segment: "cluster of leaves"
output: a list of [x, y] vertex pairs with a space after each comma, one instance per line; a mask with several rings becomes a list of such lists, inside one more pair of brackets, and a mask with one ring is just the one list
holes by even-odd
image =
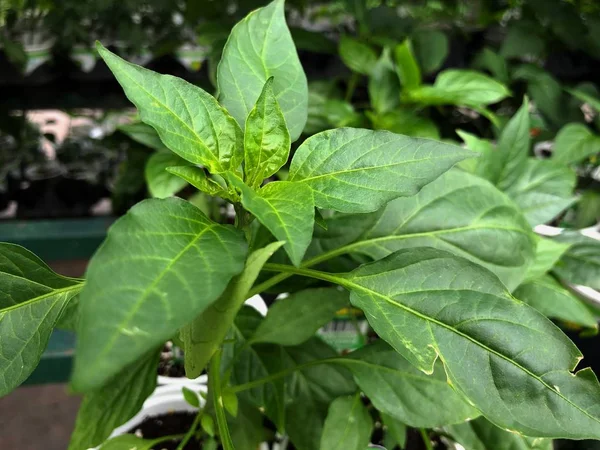
[[[39, 258], [19, 246], [0, 243], [0, 395], [5, 395], [22, 383], [36, 366], [54, 327], [72, 327], [78, 334], [72, 390], [85, 394], [70, 448], [149, 448], [156, 443], [129, 436], [104, 442], [115, 427], [133, 417], [155, 386], [157, 357], [164, 341], [174, 339], [185, 351], [185, 373], [192, 378], [208, 367], [209, 381], [207, 398], [185, 440], [200, 433], [204, 442], [238, 450], [253, 449], [269, 436], [263, 427], [264, 416], [300, 450], [340, 448], [362, 450], [369, 444], [374, 429], [383, 429], [385, 447], [403, 446], [407, 426], [435, 430], [468, 449], [493, 448], [498, 442], [520, 448], [551, 448], [551, 438], [600, 439], [600, 384], [591, 369], [574, 370], [583, 355], [547, 316], [596, 329], [595, 317], [554, 278], [599, 288], [600, 244], [575, 234], [551, 239], [538, 239], [530, 227], [572, 200], [562, 184], [573, 176], [564, 163], [556, 175], [556, 162], [530, 160], [528, 104], [504, 127], [496, 149], [488, 142], [463, 133], [470, 150], [442, 142], [364, 128], [339, 128], [318, 132], [290, 151], [305, 129], [309, 108], [308, 84], [284, 17], [283, 0], [276, 1], [249, 14], [233, 28], [217, 70], [218, 100], [195, 85], [130, 64], [98, 44], [98, 50], [149, 128], [127, 129], [157, 150], [146, 167], [152, 191], [158, 197], [140, 202], [111, 227], [105, 242], [92, 258], [84, 281], [54, 274]], [[431, 85], [423, 85], [408, 41], [393, 49], [400, 79], [404, 85], [398, 100], [425, 104], [466, 106], [484, 111], [491, 94], [507, 95], [506, 88], [485, 76], [466, 72], [473, 84], [467, 90], [453, 83], [466, 73], [449, 70]], [[379, 338], [361, 349], [342, 356], [314, 335], [339, 309], [352, 306], [362, 311]], [[170, 195], [187, 183], [217, 204], [235, 210], [234, 225], [220, 215], [206, 215], [193, 203]], [[262, 316], [242, 305], [248, 297], [268, 290], [291, 293]], [[200, 401], [187, 391], [189, 402], [200, 406]], [[532, 192], [548, 195], [541, 202]], [[382, 93], [380, 101], [395, 100]]]

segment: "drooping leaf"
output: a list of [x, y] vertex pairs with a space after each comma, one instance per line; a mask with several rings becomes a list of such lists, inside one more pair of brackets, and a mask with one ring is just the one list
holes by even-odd
[[264, 264], [283, 243], [276, 242], [253, 252], [247, 259], [245, 267], [241, 274], [232, 279], [227, 288], [221, 296], [190, 323], [183, 327], [180, 333], [180, 338], [183, 343], [186, 352], [185, 365], [186, 375], [189, 379], [198, 377], [222, 342], [231, 326], [238, 311], [248, 297], [248, 293]]
[[429, 428], [460, 422], [478, 416], [480, 413], [466, 402], [460, 394], [454, 391], [447, 381], [441, 362], [437, 363], [433, 375], [424, 374], [383, 341], [378, 341], [351, 353], [341, 361], [353, 374], [358, 385], [379, 411], [388, 415], [394, 419], [413, 427], [425, 427]]
[[375, 112], [379, 114], [385, 113], [394, 109], [399, 105], [400, 97], [400, 85], [391, 60], [389, 49], [386, 48], [374, 66], [369, 77], [368, 87], [370, 102]]
[[562, 255], [558, 263], [554, 266], [553, 271], [563, 280], [576, 284], [587, 286], [600, 290], [600, 241], [588, 237], [576, 232], [565, 232], [552, 239], [558, 242], [570, 245], [569, 249]]
[[590, 156], [600, 153], [600, 136], [593, 134], [589, 128], [582, 124], [576, 123], [564, 125], [556, 136], [552, 154], [552, 160], [563, 165], [578, 163]]
[[349, 304], [347, 292], [334, 288], [315, 288], [297, 292], [284, 299], [279, 300], [270, 307], [266, 317], [261, 323], [250, 341], [254, 343], [266, 342], [289, 346], [301, 344], [313, 336], [320, 327], [331, 321], [336, 312]]
[[302, 181], [313, 189], [316, 207], [344, 212], [368, 212], [375, 211], [389, 201], [397, 197], [414, 195], [425, 185], [441, 175], [456, 163], [474, 155], [470, 152], [448, 144], [398, 135], [385, 131], [376, 131], [361, 129], [342, 128], [319, 133], [306, 140], [297, 150], [291, 162], [289, 181]]
[[250, 112], [246, 121], [244, 140], [244, 150], [245, 156], [244, 163], [245, 181], [250, 186], [257, 187], [266, 178], [276, 173], [287, 161], [290, 149], [290, 137], [283, 114], [272, 89], [273, 77], [267, 80], [254, 108]]
[[328, 412], [323, 428], [320, 447], [321, 450], [363, 450], [368, 446], [373, 428], [373, 421], [367, 409], [363, 404], [359, 395], [339, 397], [333, 401], [329, 407]]
[[550, 239], [537, 236], [536, 239], [537, 244], [536, 247], [534, 260], [527, 270], [526, 280], [532, 280], [541, 277], [551, 270], [560, 258], [567, 250], [569, 248], [569, 244], [560, 243]]
[[298, 266], [301, 262], [312, 237], [314, 222], [314, 207], [312, 191], [304, 184], [295, 182], [281, 181], [269, 183], [259, 190], [255, 192], [236, 178], [232, 176], [232, 181], [241, 192], [242, 205], [251, 213], [280, 241], [285, 241], [284, 247], [292, 262]]
[[[336, 280], [351, 291], [351, 302], [364, 311], [370, 324], [381, 338], [422, 371], [432, 373], [438, 355], [443, 362], [448, 381], [490, 420], [499, 426], [532, 436], [597, 439], [600, 435], [600, 384], [591, 369], [572, 372], [582, 356], [574, 345], [555, 325], [534, 309], [512, 298], [496, 277], [484, 268], [445, 252], [428, 248], [418, 248], [399, 251], [382, 260], [362, 266], [349, 274]], [[473, 383], [473, 374], [477, 374], [477, 383]]]
[[448, 55], [449, 51], [449, 42], [447, 37], [442, 31], [436, 30], [422, 30], [415, 33], [411, 36], [411, 40], [415, 56], [423, 73], [428, 74], [434, 72], [440, 68]]
[[179, 177], [199, 190], [209, 195], [223, 198], [232, 201], [236, 201], [235, 196], [218, 183], [207, 176], [205, 170], [196, 166], [177, 166], [175, 167], [168, 167], [166, 171], [175, 176]]
[[576, 181], [576, 176], [574, 171], [568, 167], [549, 160], [541, 160], [529, 158], [526, 163], [520, 176], [510, 185], [506, 189], [507, 195], [518, 205], [530, 224], [533, 226], [549, 222], [576, 201], [573, 192]]
[[72, 385], [76, 391], [84, 392], [96, 389], [126, 366], [157, 345], [167, 340], [193, 317], [199, 314], [221, 295], [231, 278], [243, 270], [247, 247], [242, 233], [228, 226], [219, 225], [210, 221], [194, 206], [180, 198], [146, 200], [138, 204], [112, 226], [104, 243], [91, 260], [88, 268], [86, 285], [80, 296], [81, 315]]
[[53, 330], [69, 302], [83, 288], [82, 281], [57, 275], [39, 258], [21, 246], [7, 243], [0, 243], [0, 397], [4, 396], [20, 385], [33, 371], [37, 365]]
[[510, 120], [501, 133], [496, 151], [489, 154], [501, 161], [491, 164], [497, 167], [501, 167], [501, 169], [497, 174], [494, 182], [501, 190], [505, 190], [513, 185], [523, 171], [529, 155], [531, 141], [530, 136], [529, 104], [526, 98], [518, 111]]
[[[371, 121], [374, 130], [387, 130], [396, 133], [414, 137], [419, 137], [439, 140], [440, 136], [439, 131], [435, 123], [430, 119], [421, 115], [412, 108], [397, 108], [386, 113], [376, 114], [367, 112], [367, 116]], [[472, 161], [469, 159], [462, 162]]]
[[164, 198], [173, 196], [188, 184], [185, 180], [165, 170], [169, 167], [174, 166], [184, 166], [187, 162], [171, 152], [156, 152], [147, 161], [145, 169], [145, 176], [147, 185], [151, 195], [156, 198]]
[[235, 121], [213, 97], [198, 87], [178, 78], [167, 75], [163, 75], [127, 62], [109, 51], [98, 43], [98, 51], [123, 88], [127, 96], [139, 110], [141, 120], [155, 129], [164, 145], [186, 160], [207, 167], [213, 174], [237, 169], [241, 163], [242, 155], [242, 131]]
[[519, 286], [514, 293], [515, 297], [535, 308], [547, 317], [573, 323], [588, 328], [598, 328], [597, 320], [588, 308], [574, 295], [552, 277], [548, 275], [547, 275], [528, 281]]
[[299, 138], [307, 119], [307, 107], [308, 95], [307, 80], [301, 65], [290, 33], [285, 21], [283, 0], [275, 0], [266, 6], [253, 11], [234, 27], [223, 50], [223, 55], [218, 67], [218, 80], [219, 100], [243, 128], [249, 112], [255, 104], [266, 82], [270, 77], [274, 78], [272, 88], [285, 118], [292, 142]]
[[415, 57], [410, 40], [407, 39], [402, 43], [398, 45], [394, 48], [394, 57], [398, 74], [403, 90], [411, 90], [419, 87], [421, 83], [421, 72]]
[[119, 374], [98, 390], [85, 395], [79, 410], [68, 450], [78, 450], [96, 447], [105, 441], [114, 429], [131, 419], [141, 408], [147, 397], [152, 393], [156, 386], [156, 370], [158, 362], [158, 351], [153, 350], [139, 360], [128, 366]]
[[377, 59], [377, 54], [369, 45], [347, 35], [343, 35], [340, 40], [339, 47], [339, 54], [345, 65], [353, 71], [365, 75], [369, 75], [375, 66]]
[[423, 85], [405, 93], [406, 100], [427, 105], [452, 105], [472, 107], [480, 107], [498, 102], [510, 95], [510, 91], [501, 83], [485, 75], [474, 71], [453, 69], [441, 72], [433, 85]]
[[369, 215], [341, 215], [327, 221], [328, 231], [315, 231], [315, 238], [309, 252], [310, 256], [345, 247], [344, 253], [356, 253], [368, 256], [373, 259], [380, 259], [399, 249], [426, 246], [449, 251], [482, 265], [496, 274], [510, 290], [516, 288], [525, 277], [526, 268], [533, 258], [535, 246], [533, 233], [515, 205], [508, 198], [489, 183], [476, 176], [457, 170], [451, 170], [422, 189], [416, 196], [393, 200], [382, 211]]

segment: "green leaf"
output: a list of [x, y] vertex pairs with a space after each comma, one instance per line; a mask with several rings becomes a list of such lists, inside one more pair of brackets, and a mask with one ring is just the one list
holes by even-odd
[[230, 428], [231, 438], [235, 448], [241, 450], [245, 449], [252, 450], [259, 448], [261, 442], [266, 441], [265, 431], [263, 424], [263, 416], [259, 410], [246, 402], [240, 401], [240, 412], [235, 417], [227, 416], [227, 422]]
[[389, 416], [384, 413], [381, 413], [381, 417], [386, 431], [384, 438], [384, 442], [385, 446], [389, 448], [393, 448], [396, 446], [400, 447], [400, 449], [404, 449], [406, 445], [407, 435], [407, 429], [406, 425]]
[[301, 183], [285, 181], [270, 182], [256, 193], [235, 177], [230, 177], [236, 188], [241, 191], [242, 205], [251, 213], [279, 240], [285, 242], [284, 247], [291, 260], [296, 266], [300, 265], [312, 237], [314, 222], [314, 206], [312, 192], [307, 186]]
[[523, 284], [514, 292], [514, 296], [538, 310], [547, 317], [573, 323], [587, 328], [598, 329], [597, 320], [591, 312], [578, 298], [565, 288], [557, 281], [549, 275], [544, 276], [531, 280]]
[[187, 403], [194, 407], [198, 408], [200, 406], [198, 394], [195, 393], [195, 392], [188, 388], [184, 386], [183, 388], [182, 386], [182, 392], [183, 396]]
[[473, 155], [473, 153], [448, 144], [398, 135], [385, 131], [376, 131], [361, 129], [342, 128], [319, 133], [307, 139], [297, 150], [291, 162], [289, 181], [302, 181], [313, 189], [316, 207], [327, 209], [332, 209], [342, 212], [368, 212], [375, 211], [391, 200], [397, 197], [414, 195], [425, 185], [437, 178], [456, 163]]
[[285, 21], [283, 0], [275, 0], [268, 5], [253, 11], [234, 27], [223, 50], [223, 55], [218, 67], [218, 83], [219, 99], [243, 128], [249, 112], [255, 104], [266, 82], [270, 77], [274, 77], [272, 88], [285, 118], [292, 142], [299, 138], [306, 122], [308, 95], [307, 80], [301, 65], [291, 36]]
[[346, 35], [342, 35], [339, 44], [339, 54], [345, 65], [353, 71], [365, 75], [369, 75], [373, 69], [377, 61], [377, 54], [369, 45], [362, 42], [357, 39], [350, 37]]
[[247, 185], [254, 187], [259, 186], [263, 180], [276, 173], [287, 161], [290, 149], [290, 137], [283, 114], [272, 89], [273, 77], [267, 80], [254, 108], [250, 112], [246, 121], [244, 140], [244, 169]]
[[527, 98], [525, 97], [523, 104], [501, 132], [496, 151], [489, 154], [494, 158], [501, 160], [496, 163], [491, 163], [495, 167], [500, 167], [501, 169], [496, 176], [495, 183], [502, 191], [511, 188], [522, 172], [524, 172], [529, 154], [531, 142], [530, 135], [529, 104]]
[[[490, 420], [499, 426], [532, 436], [597, 439], [600, 435], [600, 384], [590, 368], [572, 373], [582, 355], [569, 339], [551, 322], [532, 308], [512, 298], [496, 277], [484, 268], [445, 252], [428, 248], [418, 248], [399, 251], [382, 260], [362, 266], [344, 277], [328, 275], [328, 279], [340, 283], [350, 290], [353, 305], [363, 310], [376, 333], [423, 372], [432, 373], [437, 356], [443, 361], [448, 381]], [[473, 383], [473, 374], [477, 374], [477, 383]]]
[[374, 129], [379, 130], [387, 130], [396, 133], [414, 137], [419, 137], [439, 140], [440, 136], [439, 131], [436, 125], [431, 119], [421, 116], [411, 108], [397, 108], [392, 111], [380, 114], [374, 114], [367, 111], [367, 115], [371, 121]]
[[440, 68], [447, 57], [449, 52], [449, 42], [447, 37], [442, 31], [436, 30], [422, 30], [415, 33], [411, 36], [411, 40], [415, 56], [419, 64], [422, 69], [423, 73], [428, 74], [434, 72]]
[[156, 198], [164, 198], [173, 196], [187, 185], [187, 181], [171, 173], [165, 169], [171, 166], [185, 165], [186, 161], [176, 155], [169, 152], [156, 152], [147, 161], [145, 169], [145, 176], [147, 185], [151, 195]]
[[458, 165], [462, 169], [475, 174], [493, 183], [497, 180], [497, 175], [502, 170], [500, 158], [494, 157], [493, 153], [497, 151], [491, 142], [474, 135], [461, 130], [456, 130], [456, 132], [465, 143], [466, 148], [480, 153], [480, 157], [463, 161]]
[[213, 180], [208, 176], [203, 168], [192, 166], [177, 166], [166, 168], [166, 171], [181, 178], [199, 190], [211, 196], [224, 198], [233, 202], [237, 200], [234, 195], [223, 188], [220, 184]]
[[405, 93], [407, 101], [429, 105], [452, 105], [472, 107], [476, 108], [491, 104], [496, 103], [510, 95], [510, 91], [501, 83], [485, 75], [474, 71], [453, 69], [441, 72], [436, 79], [434, 85], [423, 85], [416, 89], [411, 90]]
[[231, 278], [243, 270], [247, 247], [242, 233], [228, 226], [219, 225], [206, 218], [196, 207], [181, 199], [171, 198], [162, 200], [156, 199], [143, 201], [134, 207], [111, 227], [106, 240], [91, 260], [87, 272], [87, 281], [80, 297], [81, 314], [72, 384], [74, 390], [82, 392], [97, 389], [123, 368], [157, 345], [167, 340], [193, 317], [199, 314], [221, 295]]
[[154, 128], [141, 122], [118, 126], [118, 130], [124, 133], [133, 140], [145, 146], [158, 151], [169, 151], [167, 147], [162, 142], [158, 134]]
[[572, 123], [564, 126], [557, 134], [552, 154], [552, 160], [560, 164], [568, 165], [578, 163], [593, 155], [600, 153], [600, 137], [592, 133], [589, 128], [582, 124]]
[[340, 362], [351, 370], [359, 387], [371, 401], [377, 410], [401, 422], [413, 427], [425, 427], [430, 428], [460, 422], [478, 416], [479, 412], [465, 401], [463, 397], [448, 384], [441, 362], [437, 363], [433, 375], [424, 374], [383, 341], [379, 340], [350, 354]]
[[164, 441], [165, 439], [146, 440], [131, 434], [127, 434], [125, 435], [117, 436], [104, 443], [100, 448], [100, 450], [150, 450], [157, 444]]
[[183, 342], [186, 353], [185, 364], [186, 376], [190, 378], [198, 377], [225, 337], [238, 311], [248, 297], [248, 293], [264, 264], [283, 243], [275, 242], [261, 249], [255, 251], [248, 257], [243, 272], [232, 280], [223, 294], [197, 317], [180, 331], [180, 338]]
[[600, 113], [600, 99], [594, 95], [591, 94], [582, 89], [578, 89], [574, 88], [575, 89], [567, 89], [565, 90], [578, 99], [587, 104]]
[[55, 273], [39, 258], [24, 248], [14, 244], [0, 242], [0, 397], [9, 393], [27, 379], [37, 365], [53, 330], [69, 302], [81, 289], [83, 285], [80, 280], [64, 277]]
[[113, 430], [133, 417], [141, 408], [144, 402], [156, 387], [156, 373], [158, 361], [158, 352], [154, 350], [124, 369], [116, 376], [98, 390], [85, 395], [81, 404], [70, 441], [69, 450], [78, 450], [96, 447], [106, 440]]
[[372, 107], [376, 113], [381, 114], [392, 110], [399, 105], [400, 97], [400, 86], [390, 55], [389, 49], [385, 48], [369, 76], [368, 88], [369, 96]]
[[401, 44], [397, 45], [394, 49], [394, 57], [396, 64], [396, 68], [403, 90], [411, 90], [417, 88], [421, 85], [421, 72], [413, 52], [411, 42], [407, 39]]
[[340, 253], [357, 253], [375, 259], [380, 259], [399, 249], [426, 246], [449, 251], [466, 258], [491, 270], [512, 290], [518, 286], [524, 278], [527, 266], [533, 258], [535, 246], [534, 236], [530, 227], [510, 199], [485, 180], [458, 170], [451, 170], [422, 189], [416, 196], [393, 200], [382, 211], [369, 215], [340, 215], [328, 220], [328, 232], [317, 231], [309, 255], [318, 254], [324, 251], [335, 251]]
[[487, 450], [492, 448], [495, 450], [553, 450], [552, 441], [548, 439], [527, 437], [499, 428], [481, 416], [475, 420], [460, 424], [447, 427], [447, 430], [451, 437], [466, 450]]
[[495, 79], [506, 85], [510, 83], [510, 77], [506, 59], [502, 56], [486, 46], [476, 57], [473, 62], [473, 68], [481, 70], [486, 70], [490, 72]]
[[591, 287], [600, 291], [600, 241], [587, 237], [576, 232], [564, 232], [560, 235], [553, 238], [554, 241], [570, 245], [569, 249], [563, 254], [558, 263], [554, 266], [553, 271], [562, 279], [572, 283]]
[[506, 190], [507, 195], [518, 205], [528, 221], [533, 226], [546, 223], [557, 217], [564, 210], [574, 203], [576, 199], [573, 195], [577, 176], [573, 170], [550, 160], [540, 160], [529, 158], [526, 163], [521, 174]]
[[239, 404], [238, 399], [235, 393], [229, 392], [225, 392], [222, 397], [223, 402], [224, 406], [227, 411], [231, 416], [236, 417], [238, 413]]
[[201, 426], [204, 431], [210, 436], [215, 436], [215, 427], [214, 420], [211, 416], [207, 414], [203, 414], [201, 418]]
[[347, 293], [335, 288], [315, 288], [297, 292], [284, 299], [278, 300], [270, 307], [266, 317], [261, 323], [249, 342], [256, 343], [265, 342], [289, 346], [301, 344], [314, 335], [318, 329], [330, 321], [337, 311], [350, 304]]
[[340, 397], [334, 400], [329, 407], [328, 413], [323, 428], [320, 447], [321, 450], [363, 450], [368, 446], [373, 428], [373, 421], [368, 411], [361, 401], [360, 395]]
[[521, 59], [542, 58], [545, 48], [545, 41], [538, 35], [536, 27], [517, 24], [510, 27], [500, 50], [500, 54], [505, 58], [517, 58]]
[[536, 240], [537, 244], [535, 253], [535, 257], [532, 264], [527, 269], [527, 273], [526, 280], [532, 280], [541, 277], [551, 270], [560, 258], [567, 250], [569, 248], [569, 244], [565, 244], [546, 238], [536, 236]]
[[123, 88], [128, 98], [139, 110], [141, 120], [155, 129], [163, 143], [174, 152], [191, 163], [204, 165], [214, 174], [237, 169], [241, 163], [242, 156], [242, 131], [235, 121], [213, 97], [198, 87], [178, 78], [167, 75], [163, 75], [127, 62], [109, 51], [98, 43], [98, 51]]

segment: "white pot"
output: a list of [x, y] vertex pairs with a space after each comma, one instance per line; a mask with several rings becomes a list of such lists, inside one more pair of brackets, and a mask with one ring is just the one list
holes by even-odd
[[208, 375], [204, 374], [195, 379], [191, 379], [184, 377], [171, 377], [160, 375], [158, 375], [157, 380], [157, 386], [178, 386], [195, 387], [199, 385], [207, 385], [208, 381]]

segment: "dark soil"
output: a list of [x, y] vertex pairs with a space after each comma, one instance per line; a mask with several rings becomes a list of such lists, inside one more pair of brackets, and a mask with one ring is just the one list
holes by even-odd
[[[142, 423], [128, 431], [129, 434], [134, 434], [145, 439], [150, 440], [170, 435], [174, 435], [185, 434], [193, 424], [196, 414], [188, 412], [175, 412], [158, 416], [145, 418]], [[151, 448], [151, 450], [175, 450], [181, 441], [179, 440], [164, 441]], [[201, 450], [202, 446], [201, 442], [193, 438], [185, 445], [184, 450]]]

